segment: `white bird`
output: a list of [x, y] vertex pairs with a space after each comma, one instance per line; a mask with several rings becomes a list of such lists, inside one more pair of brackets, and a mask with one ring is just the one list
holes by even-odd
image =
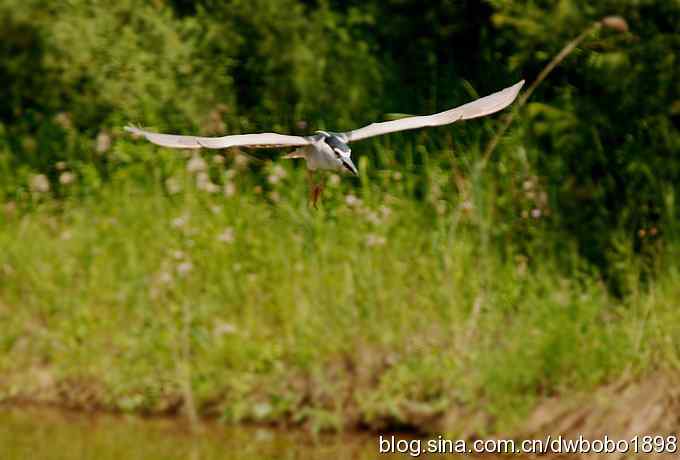
[[312, 136], [296, 136], [273, 133], [265, 133], [230, 135], [221, 137], [203, 137], [156, 133], [132, 126], [126, 126], [126, 130], [134, 134], [143, 136], [152, 143], [169, 148], [196, 149], [202, 148], [223, 149], [232, 147], [255, 148], [271, 148], [300, 147], [291, 153], [287, 154], [284, 158], [305, 158], [309, 172], [310, 188], [310, 200], [315, 207], [323, 186], [313, 183], [314, 172], [319, 170], [345, 171], [358, 176], [358, 171], [351, 158], [349, 143], [384, 134], [427, 127], [447, 125], [458, 121], [476, 118], [492, 114], [505, 108], [515, 100], [525, 80], [523, 80], [514, 85], [497, 92], [452, 109], [431, 115], [407, 117], [391, 121], [375, 123], [347, 132], [334, 132], [318, 131]]

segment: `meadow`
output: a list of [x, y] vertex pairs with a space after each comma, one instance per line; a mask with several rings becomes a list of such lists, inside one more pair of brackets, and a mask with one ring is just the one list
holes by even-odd
[[[240, 153], [221, 155], [180, 153], [121, 139], [110, 152], [111, 157], [138, 156], [95, 191], [83, 192], [82, 180], [60, 164], [61, 198], [34, 183], [22, 201], [6, 201], [0, 226], [0, 329], [0, 389], [3, 400], [45, 402], [76, 408], [218, 417], [227, 422], [272, 422], [305, 425], [314, 430], [400, 427], [470, 433], [518, 431], [534, 409], [548, 398], [574, 399], [618, 380], [639, 383], [665, 369], [672, 376], [678, 362], [680, 277], [676, 245], [657, 255], [659, 268], [652, 281], [644, 281], [642, 263], [632, 251], [619, 276], [626, 281], [626, 297], [614, 296], [597, 269], [583, 261], [573, 243], [558, 241], [544, 221], [552, 219], [538, 176], [507, 171], [501, 166], [481, 170], [475, 149], [455, 155], [453, 147], [431, 155], [416, 142], [402, 144], [421, 153], [419, 164], [397, 164], [389, 147], [377, 147], [378, 156], [359, 155], [360, 179], [326, 175], [327, 189], [318, 211], [308, 205], [304, 168], [289, 161], [273, 161]], [[521, 162], [521, 144], [504, 144], [507, 164], [515, 151]]]

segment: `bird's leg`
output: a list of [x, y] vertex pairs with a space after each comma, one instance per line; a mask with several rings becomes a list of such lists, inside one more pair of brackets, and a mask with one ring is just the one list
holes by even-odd
[[322, 179], [319, 183], [317, 183], [314, 189], [314, 203], [315, 210], [317, 207], [317, 203], [319, 200], [322, 194], [324, 189], [325, 183]]
[[314, 208], [317, 209], [317, 203], [321, 194], [323, 190], [323, 183], [315, 183], [315, 171], [308, 170], [308, 178], [310, 194], [309, 197], [309, 201]]
[[316, 209], [315, 192], [315, 185], [314, 181], [315, 171], [309, 169], [307, 170], [307, 174], [309, 189], [309, 193], [308, 204], [309, 204], [313, 205]]

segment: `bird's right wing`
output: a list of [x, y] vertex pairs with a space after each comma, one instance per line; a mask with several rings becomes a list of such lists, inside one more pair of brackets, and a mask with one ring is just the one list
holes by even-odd
[[132, 126], [125, 126], [126, 130], [136, 135], [142, 136], [151, 142], [158, 145], [172, 148], [195, 149], [200, 148], [223, 149], [233, 147], [256, 148], [270, 148], [303, 146], [312, 143], [306, 137], [297, 136], [283, 135], [275, 133], [266, 133], [231, 135], [220, 137], [203, 137], [156, 133]]
[[378, 123], [374, 123], [352, 131], [341, 133], [346, 142], [352, 142], [375, 136], [396, 132], [426, 127], [446, 125], [457, 121], [480, 117], [492, 114], [505, 108], [515, 100], [524, 82], [524, 79], [514, 85], [497, 92], [452, 109], [431, 115], [409, 117], [396, 120]]

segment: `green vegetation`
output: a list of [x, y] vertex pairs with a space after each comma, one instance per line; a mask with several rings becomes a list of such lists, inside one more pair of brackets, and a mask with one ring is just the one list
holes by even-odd
[[[410, 191], [414, 177], [399, 172], [375, 171], [364, 160], [362, 166], [375, 181], [337, 183], [337, 176], [330, 176], [326, 201], [318, 212], [308, 210], [303, 171], [266, 165], [267, 187], [253, 194], [252, 174], [235, 166], [214, 168], [224, 176], [226, 187], [206, 187], [199, 172], [181, 172], [163, 181], [159, 160], [177, 161], [169, 151], [137, 165], [146, 178], [142, 185], [123, 175], [88, 197], [45, 198], [34, 192], [31, 210], [6, 211], [0, 229], [2, 284], [0, 369], [5, 378], [4, 395], [35, 397], [75, 404], [138, 411], [173, 411], [181, 402], [188, 381], [197, 410], [231, 420], [291, 420], [329, 429], [360, 422], [379, 427], [386, 423], [418, 424], [422, 413], [435, 415], [459, 405], [496, 416], [501, 425], [515, 422], [543, 396], [587, 390], [626, 373], [632, 376], [678, 362], [680, 275], [673, 264], [650, 287], [640, 293], [634, 254], [626, 267], [632, 293], [624, 301], [612, 298], [605, 286], [567, 245], [557, 257], [540, 238], [524, 248], [495, 243], [494, 203], [498, 201], [486, 179], [462, 169], [459, 187], [471, 193], [465, 202], [445, 202], [450, 165], [420, 169], [430, 188], [427, 195], [417, 200]], [[518, 217], [508, 224], [519, 235], [543, 234], [544, 217]], [[526, 178], [523, 195], [540, 187]], [[154, 147], [125, 144], [126, 148], [151, 152]], [[667, 254], [658, 263], [677, 260], [677, 254]]]
[[[576, 0], [542, 8], [542, 2], [410, 2], [258, 1], [132, 2], [5, 0], [0, 6], [0, 83], [3, 87], [0, 128], [0, 399], [27, 399], [138, 412], [174, 412], [180, 408], [229, 420], [291, 421], [315, 428], [404, 425], [425, 429], [460, 407], [474, 415], [465, 429], [477, 432], [512, 429], [545, 397], [568, 397], [620, 379], [642, 379], [659, 370], [677, 372], [680, 349], [680, 275], [678, 87], [678, 2], [603, 2], [596, 8]], [[446, 108], [537, 74], [556, 52], [593, 22], [612, 12], [626, 17], [631, 32], [598, 29], [539, 88], [485, 165], [482, 152], [499, 125], [493, 118], [352, 145], [362, 174], [358, 179], [327, 175], [327, 191], [319, 211], [308, 209], [303, 167], [293, 162], [270, 162], [276, 153], [204, 152], [197, 154], [165, 150], [126, 137], [120, 128], [127, 122], [202, 134], [272, 130], [299, 133], [321, 128], [346, 129], [395, 112], [421, 113]]]

